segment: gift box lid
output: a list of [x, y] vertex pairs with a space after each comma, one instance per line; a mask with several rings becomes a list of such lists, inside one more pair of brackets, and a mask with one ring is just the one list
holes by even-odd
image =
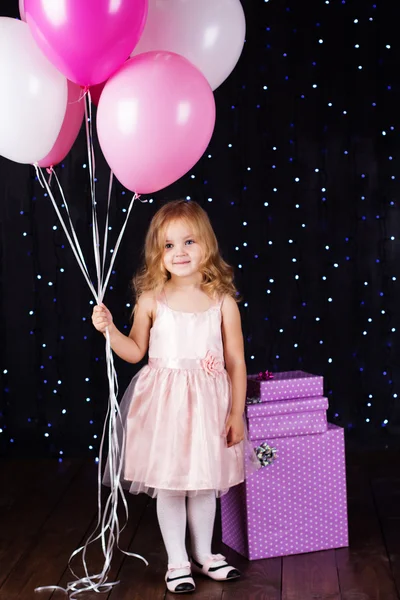
[[323, 377], [298, 370], [296, 371], [280, 372], [272, 374], [267, 374], [272, 378], [261, 379], [259, 375], [249, 375], [247, 379], [247, 397], [262, 402], [303, 398], [323, 397]]
[[249, 419], [264, 416], [281, 415], [308, 412], [321, 411], [326, 411], [329, 406], [328, 399], [325, 397], [314, 397], [312, 398], [303, 398], [275, 401], [251, 403], [246, 405], [246, 414]]

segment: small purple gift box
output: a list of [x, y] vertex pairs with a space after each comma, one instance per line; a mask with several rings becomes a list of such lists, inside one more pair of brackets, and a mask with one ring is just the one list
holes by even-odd
[[250, 400], [253, 398], [261, 402], [265, 402], [277, 400], [297, 399], [302, 398], [319, 397], [323, 396], [323, 377], [310, 374], [303, 371], [290, 371], [271, 374], [268, 371], [259, 375], [252, 375], [248, 376], [247, 387], [247, 395]]
[[254, 442], [260, 462], [266, 466], [248, 475], [245, 482], [232, 488], [221, 499], [223, 542], [251, 560], [330, 549], [348, 546], [347, 505], [344, 442], [344, 432], [342, 428], [329, 424], [326, 433], [309, 435], [264, 439]]
[[246, 408], [249, 436], [250, 440], [257, 440], [268, 437], [282, 437], [326, 432], [327, 428], [327, 422], [326, 411], [328, 408], [328, 402], [327, 398], [321, 397], [315, 398], [305, 398], [293, 400], [273, 401], [248, 405]]

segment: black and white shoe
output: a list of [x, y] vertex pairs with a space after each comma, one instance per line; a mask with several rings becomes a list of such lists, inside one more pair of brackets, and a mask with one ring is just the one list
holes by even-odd
[[191, 566], [190, 562], [185, 562], [178, 565], [168, 564], [168, 570], [165, 577], [166, 585], [168, 590], [173, 593], [189, 593], [194, 591], [196, 587], [191, 572]]
[[193, 572], [201, 573], [217, 581], [223, 581], [236, 579], [240, 577], [240, 572], [235, 568], [229, 565], [228, 564], [224, 556], [220, 554], [209, 555], [202, 565], [192, 557], [191, 560]]

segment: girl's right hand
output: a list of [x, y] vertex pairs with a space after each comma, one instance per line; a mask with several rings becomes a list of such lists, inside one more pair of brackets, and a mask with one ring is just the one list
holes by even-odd
[[92, 315], [92, 322], [95, 328], [100, 332], [104, 334], [108, 326], [109, 331], [113, 325], [113, 318], [111, 313], [103, 303], [94, 307]]

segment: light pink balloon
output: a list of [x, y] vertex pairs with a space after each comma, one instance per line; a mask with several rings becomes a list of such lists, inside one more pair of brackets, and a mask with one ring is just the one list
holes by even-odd
[[177, 180], [195, 165], [208, 146], [215, 124], [215, 103], [212, 91], [205, 77], [188, 61], [177, 54], [166, 52], [149, 52], [130, 59], [107, 83], [100, 98], [97, 115], [97, 129], [100, 144], [106, 159], [119, 181], [128, 189], [141, 194], [156, 192]]
[[19, 0], [19, 9], [20, 17], [22, 21], [26, 22], [25, 10], [24, 5], [24, 0]]
[[51, 62], [70, 80], [83, 86], [91, 86], [108, 79], [130, 55], [137, 43], [142, 33], [147, 15], [147, 0], [24, 0], [26, 19], [38, 46]]
[[57, 164], [62, 161], [71, 149], [78, 135], [82, 124], [84, 113], [84, 100], [82, 97], [82, 91], [81, 87], [68, 80], [68, 101], [64, 120], [58, 137], [51, 151], [42, 159], [38, 163], [40, 167], [49, 167]]

